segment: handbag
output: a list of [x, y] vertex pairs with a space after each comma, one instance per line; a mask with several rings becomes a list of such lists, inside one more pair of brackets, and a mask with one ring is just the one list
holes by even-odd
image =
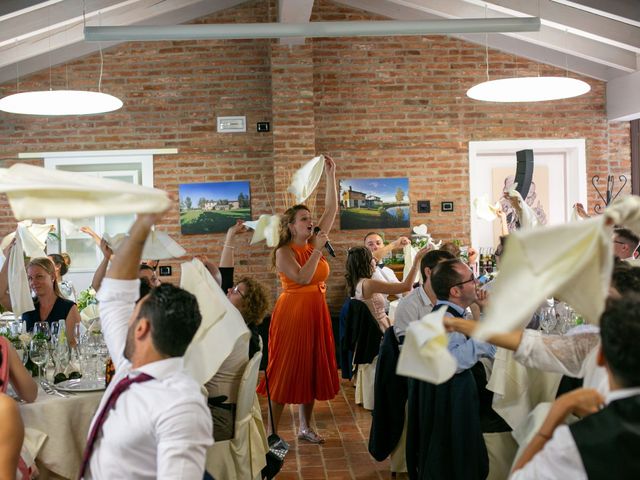
[[280, 471], [284, 462], [285, 457], [289, 450], [289, 444], [283, 439], [277, 435], [274, 423], [268, 383], [268, 378], [265, 370], [265, 381], [268, 399], [269, 415], [271, 421], [272, 433], [267, 439], [269, 449], [266, 455], [266, 465], [262, 470], [262, 479], [272, 480]]

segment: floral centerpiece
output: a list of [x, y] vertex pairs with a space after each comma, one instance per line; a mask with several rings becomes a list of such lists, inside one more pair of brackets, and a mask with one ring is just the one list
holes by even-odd
[[416, 250], [420, 250], [428, 245], [431, 245], [433, 249], [439, 249], [442, 244], [442, 241], [434, 242], [432, 236], [428, 233], [428, 229], [425, 223], [417, 226], [413, 227], [412, 241], [412, 245]]
[[91, 286], [79, 293], [76, 300], [76, 304], [79, 311], [81, 312], [88, 306], [92, 304], [97, 304], [96, 292]]

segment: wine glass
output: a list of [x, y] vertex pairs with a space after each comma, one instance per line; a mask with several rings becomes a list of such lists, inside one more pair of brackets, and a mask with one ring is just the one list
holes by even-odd
[[43, 334], [44, 338], [49, 341], [50, 335], [50, 331], [48, 322], [44, 321], [34, 322], [33, 332], [34, 338], [38, 333]]
[[37, 338], [32, 338], [30, 345], [30, 352], [29, 352], [31, 360], [38, 366], [38, 377], [42, 379], [42, 366], [45, 365], [48, 360], [49, 354], [49, 347], [47, 339]]

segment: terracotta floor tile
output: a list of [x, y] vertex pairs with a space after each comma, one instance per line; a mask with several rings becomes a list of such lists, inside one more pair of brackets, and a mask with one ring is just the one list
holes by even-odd
[[[392, 479], [389, 467], [389, 461], [377, 462], [368, 454], [368, 438], [371, 421], [371, 412], [354, 403], [354, 389], [350, 383], [343, 380], [339, 394], [332, 400], [325, 402], [317, 402], [314, 411], [314, 427], [325, 439], [325, 443], [320, 445], [297, 440], [298, 407], [289, 405], [284, 409], [278, 434], [290, 443], [290, 449], [281, 472], [275, 479], [280, 480], [382, 480]], [[268, 408], [266, 399], [261, 397], [260, 401], [266, 426]], [[395, 476], [395, 480], [405, 479], [407, 476]]]

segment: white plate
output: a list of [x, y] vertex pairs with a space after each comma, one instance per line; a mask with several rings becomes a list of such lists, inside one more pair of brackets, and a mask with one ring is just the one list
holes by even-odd
[[91, 380], [87, 379], [79, 378], [81, 379], [73, 379], [64, 381], [54, 385], [55, 388], [61, 391], [66, 392], [89, 392], [105, 390], [105, 386], [104, 381]]

